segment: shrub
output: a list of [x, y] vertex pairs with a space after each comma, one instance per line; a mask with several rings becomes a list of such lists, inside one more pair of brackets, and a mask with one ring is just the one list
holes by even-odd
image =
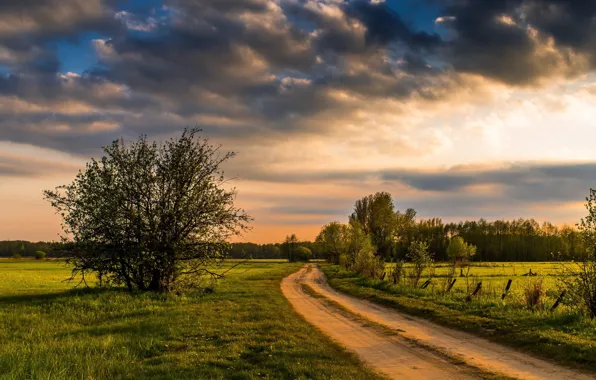
[[23, 256], [19, 253], [14, 253], [13, 255], [13, 259], [21, 259], [22, 257]]
[[530, 310], [534, 310], [542, 308], [542, 301], [545, 294], [544, 284], [542, 279], [538, 279], [536, 280], [530, 280], [525, 283], [523, 291], [524, 298], [526, 305]]
[[46, 253], [43, 251], [36, 251], [35, 254], [35, 259], [38, 260], [42, 260], [46, 258]]
[[293, 261], [306, 262], [308, 262], [311, 257], [312, 257], [312, 253], [310, 249], [306, 247], [302, 246], [300, 246], [295, 249], [293, 256]]
[[572, 276], [566, 277], [562, 280], [566, 287], [568, 292], [575, 303], [582, 305], [592, 319], [596, 316], [596, 189], [590, 189], [589, 197], [587, 197], [585, 206], [588, 211], [588, 216], [582, 219], [578, 227], [581, 233], [581, 236], [586, 248], [587, 257], [583, 263], [578, 264], [578, 271], [568, 270]]
[[356, 253], [354, 265], [353, 266], [353, 270], [360, 274], [372, 279], [379, 279], [384, 271], [384, 264], [379, 258], [375, 256], [372, 249], [362, 249]]
[[429, 248], [428, 243], [421, 241], [413, 241], [408, 250], [407, 257], [412, 261], [413, 265], [409, 276], [411, 280], [412, 286], [416, 287], [425, 269], [432, 264], [432, 256], [427, 249]]
[[349, 269], [349, 258], [347, 254], [341, 254], [339, 257], [339, 265], [345, 268], [345, 269]]
[[596, 318], [596, 261], [592, 260], [589, 260], [582, 263], [577, 263], [575, 268], [569, 267], [565, 267], [565, 276], [562, 276], [560, 280], [565, 287], [569, 296], [572, 300], [574, 304], [583, 308], [591, 318]]

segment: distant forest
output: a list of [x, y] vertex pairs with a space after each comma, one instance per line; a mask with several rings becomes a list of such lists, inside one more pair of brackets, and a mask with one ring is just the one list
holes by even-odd
[[[547, 222], [540, 224], [533, 219], [519, 219], [510, 221], [500, 220], [489, 222], [483, 219], [476, 221], [468, 221], [457, 223], [444, 223], [438, 218], [419, 220], [411, 224], [402, 234], [403, 238], [400, 242], [396, 243], [392, 253], [387, 252], [386, 259], [390, 261], [390, 257], [403, 258], [410, 243], [416, 240], [428, 241], [429, 249], [436, 261], [447, 261], [447, 247], [449, 243], [449, 237], [459, 235], [467, 242], [477, 247], [476, 255], [471, 260], [476, 261], [556, 261], [580, 259], [584, 257], [586, 252], [578, 230], [569, 226], [559, 227]], [[260, 258], [281, 258], [281, 244], [233, 243], [231, 256], [235, 258], [245, 257]], [[313, 258], [327, 259], [326, 252], [315, 243], [309, 241], [297, 243], [310, 249], [313, 253]]]
[[405, 241], [399, 254], [403, 254], [409, 241], [422, 240], [429, 242], [429, 251], [434, 254], [434, 259], [438, 261], [447, 261], [447, 248], [450, 236], [460, 236], [467, 242], [477, 247], [476, 255], [471, 260], [476, 261], [552, 261], [582, 259], [587, 254], [580, 233], [577, 229], [568, 226], [558, 227], [548, 222], [540, 224], [533, 219], [520, 219], [510, 221], [500, 220], [489, 222], [483, 219], [476, 221], [468, 221], [457, 223], [444, 223], [439, 219], [432, 219], [422, 220], [414, 224], [412, 229], [406, 233]]
[[51, 250], [52, 243], [44, 242], [37, 242], [35, 243], [27, 241], [16, 240], [14, 241], [0, 241], [0, 257], [12, 257], [16, 255], [20, 255], [23, 257], [34, 257], [36, 251], [43, 251], [49, 253]]
[[[580, 259], [585, 256], [585, 249], [578, 230], [569, 226], [559, 227], [547, 222], [540, 224], [532, 219], [520, 219], [509, 221], [500, 220], [489, 222], [484, 220], [455, 223], [443, 223], [439, 218], [414, 221], [402, 230], [402, 238], [389, 253], [385, 254], [386, 260], [390, 260], [390, 257], [403, 257], [411, 241], [422, 240], [429, 242], [429, 249], [436, 261], [447, 261], [447, 251], [450, 236], [460, 235], [465, 241], [477, 246], [477, 251], [472, 261], [551, 261]], [[280, 259], [285, 258], [282, 254], [281, 243], [271, 244], [231, 243], [230, 258]], [[37, 250], [48, 252], [48, 257], [52, 257], [51, 244], [46, 242], [33, 243], [25, 241], [0, 241], [0, 257], [11, 257], [18, 253], [24, 257], [33, 257]], [[314, 259], [327, 259], [327, 254], [316, 242], [304, 241], [297, 244], [311, 249]]]

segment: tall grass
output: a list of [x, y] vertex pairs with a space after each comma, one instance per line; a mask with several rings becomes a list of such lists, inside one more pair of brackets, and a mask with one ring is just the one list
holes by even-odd
[[544, 283], [542, 279], [536, 279], [527, 281], [523, 289], [523, 294], [526, 306], [531, 310], [538, 310], [542, 308], [544, 295], [545, 295]]

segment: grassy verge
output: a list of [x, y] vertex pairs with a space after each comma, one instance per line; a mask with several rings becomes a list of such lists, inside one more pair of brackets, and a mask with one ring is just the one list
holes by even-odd
[[586, 318], [580, 313], [568, 308], [554, 313], [546, 312], [533, 312], [525, 309], [515, 302], [505, 302], [492, 298], [481, 298], [468, 303], [464, 301], [465, 295], [457, 293], [447, 296], [432, 292], [391, 285], [386, 281], [370, 280], [345, 271], [336, 266], [322, 265], [322, 269], [329, 281], [330, 286], [345, 293], [391, 307], [403, 312], [425, 318], [449, 327], [474, 333], [496, 342], [519, 348], [544, 358], [554, 360], [562, 364], [596, 372], [596, 323]]
[[201, 296], [170, 297], [148, 294], [130, 294], [121, 291], [71, 290], [69, 285], [59, 281], [68, 275], [68, 270], [52, 262], [0, 262], [0, 379], [143, 379], [178, 379], [223, 378], [227, 379], [282, 378], [373, 379], [379, 377], [362, 366], [358, 359], [327, 339], [295, 313], [280, 291], [279, 283], [282, 278], [298, 269], [301, 264], [253, 263], [234, 269], [212, 294]]

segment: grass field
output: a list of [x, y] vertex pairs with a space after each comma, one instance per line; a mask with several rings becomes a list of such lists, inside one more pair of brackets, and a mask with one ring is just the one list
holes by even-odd
[[279, 283], [282, 278], [298, 269], [302, 265], [260, 261], [243, 264], [235, 269], [219, 284], [215, 293], [199, 296], [169, 297], [153, 294], [131, 294], [116, 290], [72, 290], [72, 284], [61, 282], [70, 272], [60, 262], [47, 261], [1, 260], [0, 268], [0, 379], [119, 379], [162, 378], [177, 379], [224, 378], [228, 379], [281, 378], [375, 379], [379, 377], [362, 366], [356, 358], [325, 338], [296, 314], [280, 292]]
[[[346, 271], [337, 266], [327, 265], [321, 266], [332, 287], [349, 294], [393, 307], [399, 310], [435, 321], [442, 325], [475, 333], [497, 342], [520, 348], [545, 358], [554, 360], [560, 363], [596, 372], [596, 323], [585, 316], [568, 300], [553, 313], [548, 310], [554, 301], [560, 289], [556, 278], [560, 275], [558, 263], [503, 263], [484, 263], [473, 266], [470, 270], [470, 283], [474, 284], [478, 281], [483, 280], [484, 293], [467, 303], [465, 299], [468, 294], [465, 284], [465, 278], [457, 277], [460, 286], [445, 295], [440, 289], [441, 277], [435, 278], [436, 285], [424, 290], [403, 285], [392, 285], [388, 281], [370, 280]], [[522, 294], [525, 283], [542, 279], [548, 291], [544, 301], [545, 306], [544, 310], [531, 311], [527, 308]], [[503, 301], [500, 297], [508, 278], [514, 279], [511, 292]], [[446, 274], [447, 268], [440, 265], [436, 270], [436, 275], [440, 276]], [[539, 276], [529, 277], [521, 276], [531, 268], [533, 272], [538, 272]]]
[[[558, 280], [565, 275], [563, 266], [572, 267], [573, 263], [547, 262], [511, 262], [507, 263], [499, 262], [479, 262], [470, 264], [469, 268], [456, 268], [455, 277], [457, 280], [453, 287], [453, 291], [469, 292], [478, 282], [482, 281], [485, 295], [489, 293], [501, 294], [509, 279], [513, 280], [511, 289], [513, 294], [518, 293], [523, 287], [526, 282], [538, 279], [543, 281], [545, 286], [554, 297], [560, 287]], [[447, 263], [439, 263], [434, 266], [433, 282], [430, 287], [431, 291], [433, 288], [440, 288], [444, 279], [448, 276], [448, 272], [451, 265]], [[430, 278], [427, 270], [420, 280], [420, 284]], [[539, 275], [535, 277], [523, 276], [530, 271]], [[386, 264], [388, 270], [394, 264]], [[411, 264], [405, 264], [406, 269], [410, 268]]]

